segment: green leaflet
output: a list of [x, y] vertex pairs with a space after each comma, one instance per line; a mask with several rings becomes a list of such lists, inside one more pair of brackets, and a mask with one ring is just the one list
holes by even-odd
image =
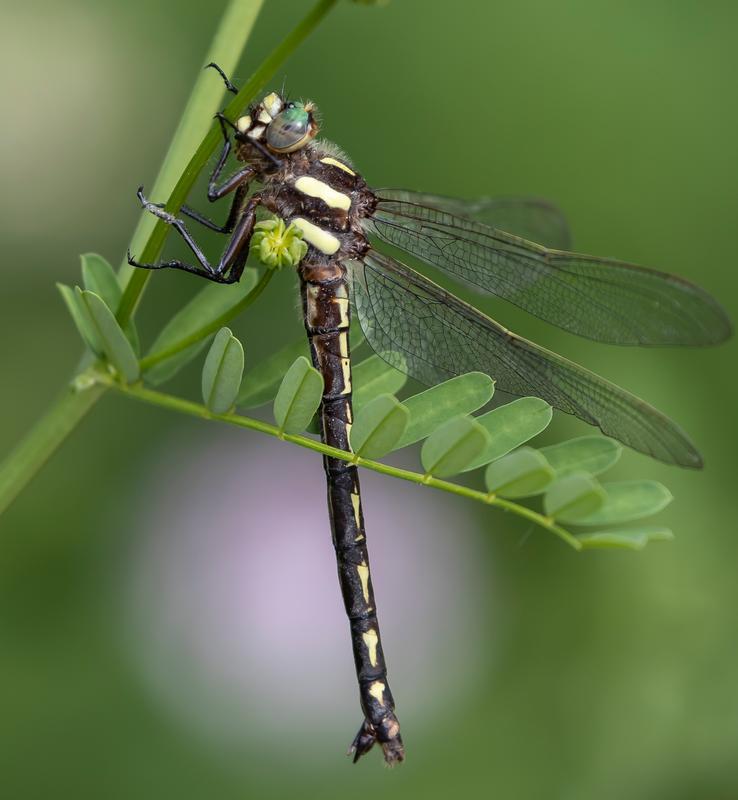
[[374, 398], [357, 412], [350, 434], [351, 449], [358, 455], [366, 458], [377, 459], [392, 451], [403, 434], [408, 424], [409, 412], [392, 394], [383, 394]]
[[140, 372], [137, 358], [129, 341], [120, 327], [113, 313], [98, 295], [90, 291], [77, 289], [77, 295], [79, 302], [84, 303], [94, 326], [95, 335], [103, 352], [110, 364], [114, 366], [122, 378], [128, 383], [132, 382], [138, 379]]
[[622, 446], [615, 440], [598, 435], [586, 435], [539, 449], [560, 478], [573, 472], [583, 471], [593, 475], [597, 475], [612, 467], [618, 460], [622, 452]]
[[450, 420], [435, 431], [426, 439], [421, 450], [421, 461], [426, 473], [438, 477], [447, 477], [469, 469], [469, 465], [489, 446], [489, 434], [473, 417], [461, 416]]
[[652, 515], [662, 510], [672, 501], [673, 497], [669, 490], [659, 482], [650, 480], [631, 480], [633, 481], [610, 482], [601, 485], [606, 494], [605, 502], [599, 510], [577, 521], [580, 525], [599, 525], [618, 524], [635, 520]]
[[273, 407], [275, 420], [281, 431], [287, 433], [297, 433], [305, 429], [321, 402], [323, 389], [323, 379], [319, 372], [313, 368], [304, 356], [300, 356], [294, 362], [285, 375], [275, 398]]
[[[80, 255], [82, 278], [85, 289], [91, 291], [99, 296], [112, 312], [116, 312], [122, 296], [122, 291], [113, 268], [102, 256], [94, 253], [88, 253]], [[140, 354], [140, 344], [137, 331], [133, 320], [129, 320], [123, 329], [136, 354]]]
[[555, 481], [544, 496], [544, 508], [546, 515], [563, 522], [577, 522], [583, 518], [593, 514], [603, 506], [606, 498], [605, 491], [594, 478], [584, 473], [575, 473]]
[[202, 389], [203, 401], [210, 411], [217, 414], [224, 414], [233, 407], [240, 387], [244, 365], [244, 351], [241, 343], [227, 327], [223, 327], [215, 336], [205, 361], [202, 373]]
[[615, 548], [635, 550], [642, 550], [648, 543], [656, 541], [671, 541], [674, 537], [670, 529], [660, 526], [643, 526], [630, 529], [610, 530], [576, 534], [576, 538], [582, 545], [583, 549], [610, 549]]
[[552, 419], [552, 408], [546, 401], [535, 397], [524, 397], [494, 409], [476, 418], [489, 434], [490, 440], [486, 448], [464, 471], [475, 469], [497, 459], [528, 441], [546, 428]]
[[[177, 346], [183, 341], [196, 335], [219, 318], [227, 316], [231, 309], [242, 301], [255, 286], [258, 272], [252, 268], [247, 268], [239, 282], [231, 285], [222, 285], [210, 283], [203, 288], [183, 307], [175, 314], [160, 332], [145, 358], [155, 357]], [[145, 371], [147, 382], [158, 385], [170, 379], [188, 363], [193, 360], [206, 345], [210, 335], [206, 335], [170, 357], [155, 364]]]
[[86, 305], [79, 294], [69, 287], [57, 282], [57, 287], [79, 333], [85, 343], [94, 354], [100, 356], [104, 356], [102, 345], [96, 332], [95, 326]]
[[353, 404], [357, 410], [381, 394], [395, 394], [404, 386], [407, 380], [407, 376], [385, 362], [380, 356], [375, 354], [360, 362], [353, 367], [352, 373], [353, 395]]
[[503, 497], [512, 498], [523, 497], [538, 494], [544, 490], [555, 478], [555, 473], [542, 454], [538, 451], [528, 447], [523, 447], [489, 464], [485, 473], [485, 482], [488, 490]]
[[494, 381], [487, 375], [476, 371], [455, 377], [408, 398], [403, 401], [410, 414], [410, 420], [405, 433], [396, 448], [404, 447], [427, 437], [436, 429], [448, 420], [458, 415], [470, 414], [482, 407], [490, 400], [494, 392]]
[[299, 356], [307, 355], [309, 349], [305, 336], [300, 339], [285, 346], [260, 362], [246, 373], [237, 400], [237, 406], [246, 409], [258, 407], [273, 399], [288, 369]]

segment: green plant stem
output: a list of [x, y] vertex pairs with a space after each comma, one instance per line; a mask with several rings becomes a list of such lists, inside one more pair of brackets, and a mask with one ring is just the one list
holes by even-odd
[[[173, 190], [168, 207], [178, 209], [217, 145], [220, 135], [210, 121], [224, 90], [213, 91], [212, 75], [203, 74], [197, 82], [161, 169], [154, 188], [157, 195], [162, 184], [164, 194], [173, 180], [172, 176], [184, 169]], [[37, 423], [0, 467], [0, 512], [9, 505], [90, 409], [99, 396], [97, 389], [93, 400], [86, 392], [79, 392], [72, 396], [64, 395]], [[250, 35], [263, 0], [232, 0], [220, 23], [206, 60], [218, 62], [225, 70], [233, 70]], [[312, 31], [338, 0], [320, 0], [258, 69], [226, 109], [226, 113], [233, 115], [268, 81], [281, 64]], [[116, 315], [121, 325], [130, 319], [140, 299], [149, 276], [146, 270], [132, 269], [126, 264], [122, 268], [119, 278], [123, 287], [123, 296]], [[143, 215], [130, 244], [133, 252], [138, 249], [138, 243], [146, 240], [141, 257], [152, 261], [158, 258], [169, 228], [159, 221], [145, 238], [151, 224]], [[197, 125], [211, 127], [194, 156], [186, 160], [195, 143], [202, 135]]]
[[203, 405], [147, 388], [139, 384], [123, 385], [116, 382], [109, 376], [101, 373], [97, 379], [105, 385], [136, 399], [194, 417], [223, 422], [269, 435], [313, 451], [336, 458], [379, 473], [417, 484], [427, 486], [503, 509], [526, 519], [555, 534], [577, 551], [582, 549], [581, 543], [570, 533], [555, 523], [552, 519], [511, 501], [460, 485], [358, 456], [326, 445], [316, 440], [300, 435], [283, 433], [278, 427], [262, 421], [234, 413], [214, 414]]
[[140, 362], [140, 368], [144, 372], [161, 362], [168, 359], [217, 331], [248, 308], [262, 293], [270, 281], [274, 273], [274, 269], [267, 269], [252, 290], [237, 304], [222, 315], [188, 336], [168, 347], [145, 357]]
[[80, 391], [73, 387], [68, 387], [47, 411], [30, 432], [7, 457], [0, 467], [0, 514], [4, 511], [44, 465], [69, 434], [103, 394], [106, 387], [99, 382]]
[[[149, 190], [152, 197], [169, 196], [189, 162], [193, 152], [212, 126], [212, 118], [222, 105], [225, 88], [219, 76], [212, 70], [203, 71], [202, 67], [211, 62], [217, 62], [227, 74], [232, 74], [239, 62], [265, 0], [231, 0], [222, 16], [212, 41], [208, 49], [156, 179]], [[143, 248], [153, 232], [156, 219], [150, 214], [142, 212], [129, 244], [131, 252], [136, 253]], [[127, 285], [134, 273], [134, 269], [124, 260], [119, 273], [119, 280], [123, 286]]]
[[[224, 110], [225, 117], [233, 121], [272, 77], [280, 66], [315, 28], [338, 0], [319, 0], [312, 9], [272, 52], [252, 75]], [[214, 122], [182, 173], [166, 204], [166, 209], [171, 213], [176, 213], [184, 202], [200, 173], [223, 139], [219, 124]], [[116, 317], [123, 326], [133, 314], [150, 277], [150, 271], [138, 269], [133, 271], [124, 289]], [[170, 227], [161, 220], [157, 220], [152, 232], [140, 254], [135, 254], [139, 260], [145, 263], [155, 262], [160, 254]]]

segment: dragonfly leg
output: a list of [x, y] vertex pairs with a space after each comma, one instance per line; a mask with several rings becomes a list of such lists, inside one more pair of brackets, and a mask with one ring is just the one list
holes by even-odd
[[215, 62], [211, 62], [206, 65], [205, 69], [212, 68], [219, 74], [223, 81], [227, 90], [233, 94], [237, 94], [239, 90], [230, 80], [227, 76], [222, 68]]
[[[218, 233], [228, 234], [232, 233], [237, 220], [241, 212], [247, 190], [247, 186], [243, 185], [237, 188], [226, 222], [222, 225], [220, 225], [190, 206], [184, 205], [180, 208], [180, 212], [184, 215], [194, 220], [205, 227]], [[160, 209], [164, 205], [156, 204]]]
[[128, 264], [145, 269], [156, 269], [171, 268], [186, 271], [222, 284], [235, 283], [240, 279], [248, 256], [250, 242], [256, 219], [255, 212], [262, 199], [258, 196], [251, 197], [243, 208], [239, 209], [232, 234], [217, 265], [212, 266], [187, 229], [183, 221], [154, 204], [148, 202], [140, 189], [138, 195], [145, 208], [160, 219], [175, 228], [198, 260], [199, 266], [190, 265], [178, 260], [173, 260], [151, 264], [145, 264], [138, 261], [128, 252]]

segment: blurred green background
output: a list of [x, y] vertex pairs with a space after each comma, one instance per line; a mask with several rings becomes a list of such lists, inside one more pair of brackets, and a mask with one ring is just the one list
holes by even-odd
[[[579, 554], [503, 515], [408, 486], [373, 481], [366, 504], [389, 662], [408, 749], [408, 762], [390, 774], [374, 755], [353, 768], [341, 754], [359, 721], [338, 588], [327, 584], [338, 614], [326, 627], [311, 599], [310, 576], [282, 572], [278, 548], [264, 567], [275, 583], [305, 580], [296, 596], [313, 614], [309, 632], [346, 647], [340, 664], [328, 650], [324, 667], [346, 677], [326, 705], [299, 707], [300, 723], [289, 722], [293, 686], [267, 680], [277, 671], [299, 686], [321, 657], [308, 649], [285, 670], [281, 642], [290, 639], [289, 611], [249, 596], [248, 620], [266, 622], [277, 644], [260, 649], [258, 673], [230, 654], [240, 684], [204, 723], [199, 688], [218, 686], [222, 641], [234, 640], [224, 619], [190, 683], [179, 680], [194, 667], [167, 622], [187, 598], [178, 626], [209, 627], [192, 611], [211, 602], [212, 583], [177, 569], [180, 523], [201, 531], [202, 552], [187, 565], [230, 562], [220, 530], [243, 530], [252, 545], [280, 543], [280, 496], [315, 516], [325, 533], [313, 549], [328, 581], [333, 571], [319, 461], [289, 448], [110, 397], [101, 403], [0, 522], [0, 794], [4, 798], [122, 798], [443, 797], [691, 799], [738, 798], [738, 603], [735, 470], [736, 343], [705, 351], [619, 349], [578, 340], [503, 305], [487, 305], [503, 323], [589, 366], [654, 403], [688, 430], [705, 455], [706, 471], [692, 474], [626, 453], [614, 476], [662, 479], [677, 498], [659, 519], [674, 528], [677, 540], [636, 553]], [[462, 195], [531, 193], [554, 199], [571, 219], [577, 249], [671, 270], [702, 284], [738, 318], [735, 248], [738, 120], [736, 97], [738, 4], [681, 0], [467, 0], [396, 0], [380, 10], [342, 2], [284, 70], [291, 93], [316, 99], [324, 115], [324, 134], [345, 148], [370, 183]], [[75, 366], [81, 347], [53, 284], [78, 281], [78, 252], [99, 251], [117, 264], [138, 218], [135, 187], [151, 184], [225, 2], [76, 0], [22, 4], [4, 0], [0, 42], [3, 280], [0, 335], [5, 390], [1, 393], [0, 453], [10, 449], [43, 411]], [[300, 332], [293, 276], [279, 275], [249, 321], [237, 326], [253, 364], [264, 345], [264, 324], [283, 342]], [[200, 284], [177, 273], [153, 279], [139, 318], [145, 341]], [[241, 82], [308, 2], [268, 1], [235, 82]], [[435, 557], [415, 560], [424, 540], [405, 533], [431, 502], [448, 523], [431, 532]], [[413, 652], [415, 637], [429, 646], [458, 654], [450, 668]], [[587, 430], [573, 420], [557, 418], [542, 443]], [[172, 388], [196, 396], [199, 375], [195, 364]], [[276, 487], [256, 511], [239, 496], [238, 485], [258, 505], [260, 487]], [[235, 490], [212, 496], [225, 464]], [[243, 700], [245, 711], [221, 724], [217, 719]], [[237, 570], [219, 582], [249, 583]], [[389, 508], [389, 522], [371, 526]], [[272, 709], [274, 726], [260, 731]]]

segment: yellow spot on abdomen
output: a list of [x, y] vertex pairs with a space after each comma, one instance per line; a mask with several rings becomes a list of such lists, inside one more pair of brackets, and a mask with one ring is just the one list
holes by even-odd
[[323, 200], [330, 207], [345, 210], [349, 210], [351, 203], [351, 198], [347, 195], [337, 191], [326, 183], [310, 176], [302, 176], [295, 181], [295, 188], [300, 192], [309, 196]]
[[384, 706], [384, 695], [385, 684], [380, 681], [375, 681], [370, 685], [369, 690], [369, 694], [373, 697], [378, 701], [380, 705]]
[[340, 169], [353, 176], [357, 175], [353, 170], [343, 163], [336, 159], [331, 157], [326, 157], [321, 160], [321, 164], [322, 163], [334, 166]]
[[364, 563], [356, 567], [361, 584], [363, 597], [365, 602], [368, 603], [369, 599], [369, 567]]
[[367, 649], [370, 663], [373, 668], [377, 663], [377, 657], [378, 635], [374, 629], [371, 629], [361, 635]]
[[354, 516], [355, 523], [357, 527], [360, 527], [360, 495], [356, 493], [351, 493], [351, 500], [353, 508]]

